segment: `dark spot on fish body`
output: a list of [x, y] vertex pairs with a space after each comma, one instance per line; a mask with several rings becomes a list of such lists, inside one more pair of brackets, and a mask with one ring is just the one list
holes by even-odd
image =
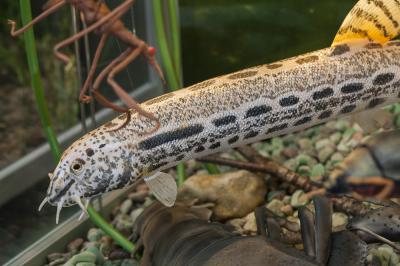
[[204, 151], [205, 150], [204, 146], [201, 146], [197, 147], [194, 151], [194, 152], [199, 153]]
[[283, 65], [279, 63], [274, 63], [276, 64], [270, 64], [266, 65], [266, 68], [271, 69], [271, 70], [279, 68], [283, 66]]
[[342, 93], [348, 94], [349, 93], [353, 93], [363, 90], [364, 87], [362, 83], [353, 83], [345, 85], [341, 88]]
[[245, 139], [247, 139], [255, 137], [260, 133], [256, 131], [251, 131], [245, 135], [244, 138]]
[[246, 78], [254, 76], [259, 72], [257, 71], [242, 71], [244, 72], [235, 73], [228, 76], [228, 79], [239, 79]]
[[309, 63], [317, 61], [319, 58], [319, 57], [315, 55], [311, 55], [311, 56], [304, 57], [296, 60], [296, 63], [301, 64]]
[[369, 42], [366, 46], [365, 44], [365, 48], [370, 49], [375, 49], [382, 48], [382, 45], [378, 43], [372, 42], [370, 44]]
[[343, 114], [352, 112], [356, 107], [356, 105], [348, 105], [344, 107], [343, 107], [340, 112], [343, 113]]
[[238, 141], [239, 139], [239, 135], [238, 137], [237, 135], [233, 137], [228, 140], [228, 143], [231, 144], [232, 144]]
[[381, 98], [374, 98], [376, 99], [372, 99], [369, 103], [367, 108], [371, 108], [371, 109], [379, 105], [384, 103], [385, 101], [385, 99]]
[[373, 85], [384, 85], [390, 82], [394, 79], [395, 75], [394, 73], [383, 73], [385, 74], [381, 74], [377, 75], [373, 81]]
[[237, 122], [236, 121], [236, 116], [232, 115], [229, 115], [227, 116], [213, 120], [214, 125], [218, 127], [227, 125], [233, 123]]
[[167, 99], [174, 97], [176, 95], [172, 92], [170, 93], [168, 93], [155, 98], [149, 100], [144, 103], [146, 105], [150, 105], [161, 102]]
[[209, 146], [209, 149], [215, 149], [220, 147], [221, 145], [221, 143], [219, 142], [217, 142]]
[[339, 44], [341, 45], [337, 45], [332, 48], [331, 56], [338, 56], [346, 53], [350, 51], [350, 47], [346, 44]]
[[287, 128], [288, 126], [288, 124], [286, 123], [282, 124], [281, 124], [268, 129], [267, 133], [271, 133], [275, 132], [280, 131]]
[[326, 102], [318, 102], [320, 103], [316, 103], [315, 106], [315, 110], [318, 111], [323, 111], [327, 109], [328, 105], [328, 103]]
[[246, 113], [245, 118], [253, 117], [262, 115], [267, 113], [271, 111], [272, 109], [272, 107], [265, 105], [262, 105], [258, 106], [248, 109]]
[[280, 99], [279, 103], [282, 107], [286, 107], [290, 106], [295, 105], [299, 102], [299, 97], [293, 96], [295, 95], [291, 95], [286, 97], [285, 97], [281, 99]]
[[330, 117], [333, 113], [331, 110], [327, 110], [323, 112], [318, 116], [318, 119], [325, 119]]
[[87, 149], [85, 150], [87, 151], [85, 151], [88, 157], [89, 156], [90, 157], [94, 155], [94, 153], [93, 149], [89, 148]]
[[304, 117], [296, 121], [296, 122], [292, 125], [297, 126], [310, 122], [312, 119], [311, 117], [307, 116], [308, 117]]
[[204, 126], [199, 124], [191, 126], [190, 126], [159, 134], [142, 141], [139, 144], [139, 148], [143, 150], [149, 150], [167, 143], [184, 139], [196, 135], [200, 133], [204, 130]]
[[334, 92], [332, 88], [329, 87], [322, 90], [318, 91], [317, 91], [313, 93], [313, 98], [314, 100], [318, 100], [329, 97], [333, 96]]

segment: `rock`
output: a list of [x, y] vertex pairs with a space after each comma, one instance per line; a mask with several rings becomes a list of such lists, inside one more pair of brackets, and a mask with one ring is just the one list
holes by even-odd
[[291, 196], [287, 195], [285, 195], [282, 200], [283, 203], [286, 204], [290, 204]]
[[189, 202], [198, 199], [200, 204], [210, 202], [215, 203], [213, 210], [213, 215], [216, 220], [224, 220], [232, 218], [243, 217], [252, 211], [263, 202], [266, 192], [266, 188], [264, 180], [260, 177], [253, 174], [247, 171], [241, 170], [242, 171], [229, 172], [216, 175], [196, 175], [187, 179], [179, 190], [178, 197], [178, 201]]
[[339, 143], [342, 137], [342, 134], [339, 132], [337, 132], [331, 135], [330, 136], [329, 138], [332, 143], [337, 144]]
[[87, 234], [87, 239], [91, 242], [96, 242], [100, 240], [103, 235], [104, 237], [104, 233], [101, 229], [95, 228], [90, 228]]
[[96, 266], [96, 264], [95, 263], [85, 262], [80, 262], [74, 265], [79, 266]]
[[310, 166], [306, 165], [301, 165], [297, 170], [298, 173], [303, 176], [309, 176], [310, 174], [311, 169]]
[[113, 245], [113, 241], [111, 237], [107, 236], [103, 236], [100, 241], [100, 246], [99, 248], [102, 254], [106, 256], [108, 256], [111, 251], [112, 251]]
[[82, 246], [84, 242], [84, 239], [80, 238], [76, 238], [78, 239], [73, 240], [68, 244], [67, 249], [70, 252], [78, 252]]
[[79, 263], [93, 263], [89, 265], [95, 265], [96, 259], [96, 255], [88, 251], [85, 251], [81, 253], [73, 256], [73, 257], [66, 262], [65, 266], [75, 266]]
[[328, 146], [322, 149], [318, 152], [318, 157], [319, 161], [323, 163], [326, 162], [335, 151], [334, 148]]
[[275, 214], [279, 216], [283, 216], [283, 212], [281, 210], [284, 205], [284, 203], [282, 201], [277, 199], [274, 199], [268, 203], [266, 207]]
[[130, 214], [130, 218], [132, 222], [132, 223], [136, 223], [135, 222], [138, 216], [142, 213], [144, 209], [143, 208], [140, 208], [132, 210]]
[[130, 258], [130, 254], [124, 250], [122, 249], [116, 249], [110, 253], [109, 258], [111, 260], [118, 260]]
[[342, 142], [348, 142], [356, 131], [356, 130], [352, 128], [348, 128], [348, 130], [347, 128], [343, 134], [342, 138]]
[[49, 266], [55, 266], [64, 265], [66, 262], [68, 260], [64, 257], [60, 258], [59, 258], [50, 262], [48, 265]]
[[285, 191], [279, 191], [281, 190], [275, 191], [277, 190], [273, 191], [272, 191], [267, 194], [267, 200], [268, 202], [275, 198], [281, 200], [285, 197]]
[[228, 220], [225, 224], [233, 226], [235, 229], [235, 231], [241, 234], [243, 234], [243, 227], [246, 221], [245, 218], [236, 218], [234, 219]]
[[282, 150], [281, 154], [287, 158], [293, 158], [297, 156], [298, 154], [298, 150], [296, 148], [292, 147], [287, 147]]
[[344, 157], [340, 152], [336, 152], [331, 156], [330, 161], [331, 159], [332, 163], [336, 163], [341, 162], [344, 158]]
[[289, 216], [293, 214], [293, 209], [291, 205], [290, 204], [286, 204], [288, 205], [284, 205], [283, 208], [282, 206], [280, 210], [284, 215]]
[[96, 256], [96, 264], [98, 265], [102, 265], [104, 262], [104, 258], [102, 254], [98, 248], [94, 247], [91, 247], [86, 250], [86, 251], [90, 252]]
[[350, 149], [348, 145], [343, 142], [340, 142], [338, 146], [337, 145], [337, 149], [339, 152], [346, 153], [350, 152]]
[[308, 202], [308, 201], [305, 197], [304, 198], [305, 194], [302, 190], [298, 190], [294, 192], [291, 198], [291, 203], [290, 203], [292, 207], [297, 208], [303, 206], [305, 206]]
[[330, 147], [334, 146], [334, 145], [331, 141], [330, 139], [322, 139], [318, 141], [315, 144], [315, 148], [316, 150], [320, 150], [324, 148], [329, 146]]
[[335, 128], [336, 129], [343, 132], [344, 131], [350, 127], [350, 123], [346, 120], [338, 120], [335, 124], [334, 126]]
[[291, 170], [296, 171], [297, 167], [298, 169], [299, 163], [297, 159], [288, 159], [290, 160], [286, 160], [283, 164], [285, 167]]
[[299, 144], [300, 150], [308, 150], [313, 148], [313, 144], [311, 140], [307, 138], [302, 138], [297, 141], [298, 146]]
[[129, 215], [125, 214], [120, 214], [116, 216], [113, 222], [115, 224], [115, 228], [120, 231], [130, 231], [134, 223], [131, 219]]
[[323, 164], [317, 164], [313, 166], [311, 170], [310, 175], [311, 178], [318, 177], [322, 176], [325, 172], [325, 168]]
[[332, 228], [335, 228], [345, 226], [348, 222], [348, 216], [346, 214], [339, 212], [334, 212], [332, 215]]
[[257, 232], [257, 228], [255, 215], [253, 211], [252, 213], [250, 213], [244, 218], [245, 222], [243, 226], [243, 230], [245, 234], [254, 234]]
[[57, 260], [61, 258], [64, 258], [64, 254], [62, 253], [52, 253], [48, 255], [47, 256], [47, 260], [50, 262]]
[[121, 204], [120, 208], [120, 212], [123, 214], [127, 214], [131, 209], [133, 205], [133, 203], [131, 199], [127, 199]]

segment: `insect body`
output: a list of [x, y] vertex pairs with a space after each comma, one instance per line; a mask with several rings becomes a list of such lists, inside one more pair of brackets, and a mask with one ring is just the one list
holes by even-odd
[[[127, 186], [143, 177], [157, 198], [165, 204], [170, 206], [174, 203], [176, 192], [176, 185], [172, 177], [159, 172], [183, 161], [204, 156], [213, 153], [313, 126], [334, 118], [352, 113], [371, 109], [398, 101], [400, 89], [400, 41], [380, 43], [360, 38], [356, 41], [335, 43], [332, 47], [270, 64], [256, 67], [208, 80], [177, 92], [166, 94], [146, 102], [142, 106], [146, 111], [155, 114], [160, 123], [160, 128], [157, 132], [147, 135], [141, 134], [154, 126], [155, 122], [142, 116], [132, 110], [130, 122], [122, 127], [126, 120], [126, 114], [120, 116], [82, 137], [66, 150], [52, 176], [47, 196], [43, 203], [48, 202], [59, 207], [81, 202], [81, 198], [89, 198], [116, 189]], [[393, 1], [387, 1], [391, 12], [399, 13], [400, 7]], [[361, 0], [356, 7], [374, 4], [365, 0]], [[383, 14], [381, 9], [369, 7], [369, 12]], [[400, 20], [399, 15], [391, 18]], [[349, 26], [345, 24], [341, 28]]]

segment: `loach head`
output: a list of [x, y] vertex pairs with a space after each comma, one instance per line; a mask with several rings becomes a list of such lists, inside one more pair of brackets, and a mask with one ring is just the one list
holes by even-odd
[[54, 172], [49, 174], [50, 180], [50, 184], [48, 188], [46, 197], [38, 209], [40, 210], [46, 202], [57, 207], [57, 221], [62, 207], [66, 207], [77, 204], [85, 211], [86, 209], [82, 201], [83, 198], [88, 201], [93, 197], [112, 190], [124, 187], [132, 183], [140, 177], [139, 171], [133, 168], [131, 149], [123, 148], [127, 142], [126, 138], [121, 137], [122, 134], [118, 134], [114, 131], [107, 130], [107, 124], [87, 134], [72, 144], [63, 154]]

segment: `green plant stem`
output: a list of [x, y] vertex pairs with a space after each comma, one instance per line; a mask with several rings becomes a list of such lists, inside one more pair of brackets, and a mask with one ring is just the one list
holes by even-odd
[[[51, 124], [48, 107], [44, 95], [43, 83], [42, 83], [35, 42], [35, 39], [33, 29], [29, 29], [24, 34], [25, 47], [27, 56], [29, 69], [31, 78], [31, 82], [35, 97], [42, 125], [51, 149], [54, 159], [58, 162], [60, 159], [61, 153], [54, 129]], [[93, 207], [89, 205], [88, 208], [88, 212], [91, 220], [95, 224], [112, 238], [121, 246], [129, 252], [132, 252], [134, 245], [117, 231], [100, 216]], [[24, 25], [28, 23], [32, 20], [30, 0], [20, 0], [21, 13], [22, 21]]]
[[179, 80], [180, 86], [181, 87], [183, 86], [182, 82], [181, 73], [182, 68], [181, 67], [181, 45], [180, 47], [181, 42], [179, 24], [179, 15], [177, 9], [177, 0], [168, 0], [168, 7], [170, 23], [171, 32], [172, 37], [171, 42], [172, 40], [171, 50], [173, 61], [175, 67], [175, 71], [176, 75]]
[[169, 52], [168, 45], [163, 23], [163, 13], [161, 0], [153, 0], [152, 3], [155, 26], [158, 43], [160, 49], [160, 53], [162, 61], [166, 75], [167, 80], [172, 91], [180, 89], [180, 86], [178, 77], [174, 70], [175, 69]]
[[[30, 29], [24, 33], [25, 46], [27, 57], [28, 63], [31, 79], [31, 83], [40, 117], [43, 129], [44, 129], [47, 138], [54, 158], [58, 161], [61, 153], [57, 140], [56, 135], [52, 127], [49, 113], [44, 94], [43, 84], [41, 78], [41, 76], [36, 49], [35, 40], [33, 29]], [[28, 0], [20, 0], [21, 12], [22, 21], [24, 25], [28, 23], [32, 20], [30, 1]]]

